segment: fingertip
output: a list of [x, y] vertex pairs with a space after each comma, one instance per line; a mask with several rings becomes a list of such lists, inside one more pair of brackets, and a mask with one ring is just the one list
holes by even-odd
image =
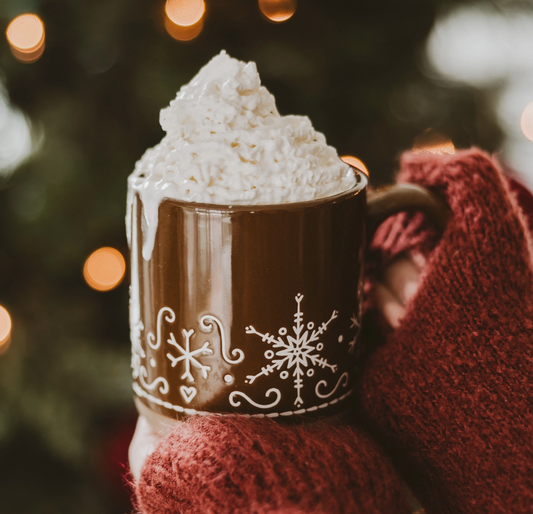
[[402, 319], [405, 314], [405, 307], [401, 305], [389, 289], [385, 285], [378, 283], [375, 287], [374, 291], [376, 306], [389, 326], [394, 329], [398, 328]]
[[418, 266], [408, 257], [402, 256], [389, 265], [385, 271], [383, 281], [386, 287], [390, 290], [392, 294], [402, 306], [406, 306], [417, 292], [420, 279], [421, 272]]

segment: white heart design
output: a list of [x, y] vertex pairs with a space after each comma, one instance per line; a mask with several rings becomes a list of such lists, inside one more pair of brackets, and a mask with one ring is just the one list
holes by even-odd
[[197, 392], [196, 388], [193, 386], [188, 387], [184, 385], [183, 384], [180, 388], [180, 390], [181, 394], [186, 403], [189, 404], [195, 396], [196, 396]]

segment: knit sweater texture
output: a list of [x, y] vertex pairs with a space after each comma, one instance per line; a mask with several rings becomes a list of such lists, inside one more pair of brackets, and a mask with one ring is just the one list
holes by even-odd
[[336, 427], [327, 424], [289, 426], [267, 419], [210, 416], [193, 418], [178, 425], [146, 461], [136, 486], [136, 497], [139, 510], [144, 514], [271, 514], [410, 514], [398, 478], [388, 460], [376, 445], [360, 430], [346, 426]]
[[531, 243], [525, 220], [498, 165], [486, 154], [474, 149], [446, 156], [407, 153], [402, 158], [399, 182], [413, 182], [427, 187], [445, 197], [451, 212], [448, 228], [439, 240], [420, 215], [410, 216], [402, 214], [388, 220], [377, 232], [372, 248], [373, 258], [384, 265], [405, 252], [418, 252], [427, 258], [419, 288], [400, 325], [372, 355], [366, 363], [360, 384], [359, 395], [364, 412], [429, 514], [533, 513], [533, 279]]

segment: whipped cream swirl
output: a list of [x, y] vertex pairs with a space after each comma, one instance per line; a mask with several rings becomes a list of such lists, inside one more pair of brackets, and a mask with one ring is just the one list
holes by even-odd
[[334, 195], [350, 189], [357, 183], [352, 169], [340, 160], [335, 149], [327, 144], [323, 134], [314, 130], [308, 116], [279, 116], [274, 97], [262, 85], [254, 62], [245, 63], [232, 58], [223, 51], [200, 70], [190, 83], [182, 87], [171, 104], [160, 112], [160, 123], [166, 134], [158, 145], [148, 150], [138, 162], [128, 181], [128, 238], [131, 233], [131, 207], [135, 194], [139, 195], [143, 205], [144, 218], [143, 223], [144, 232], [143, 257], [147, 260], [151, 258], [157, 228], [159, 204], [166, 198], [194, 202], [229, 205], [277, 204], [306, 201]]

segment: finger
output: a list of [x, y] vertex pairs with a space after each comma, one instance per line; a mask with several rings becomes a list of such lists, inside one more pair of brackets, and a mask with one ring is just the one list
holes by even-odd
[[397, 299], [401, 305], [406, 306], [416, 293], [419, 285], [421, 273], [419, 267], [414, 264], [411, 258], [403, 256], [399, 258], [389, 265], [385, 271], [383, 279], [384, 284]]
[[139, 416], [136, 427], [135, 432], [129, 447], [129, 462], [131, 474], [136, 482], [139, 478], [142, 467], [147, 457], [154, 451], [161, 439], [161, 437], [152, 431], [151, 427], [147, 420], [144, 416]]
[[405, 308], [385, 285], [381, 283], [377, 283], [374, 289], [374, 298], [378, 309], [381, 313], [388, 324], [394, 329], [398, 328], [401, 320], [405, 314]]

